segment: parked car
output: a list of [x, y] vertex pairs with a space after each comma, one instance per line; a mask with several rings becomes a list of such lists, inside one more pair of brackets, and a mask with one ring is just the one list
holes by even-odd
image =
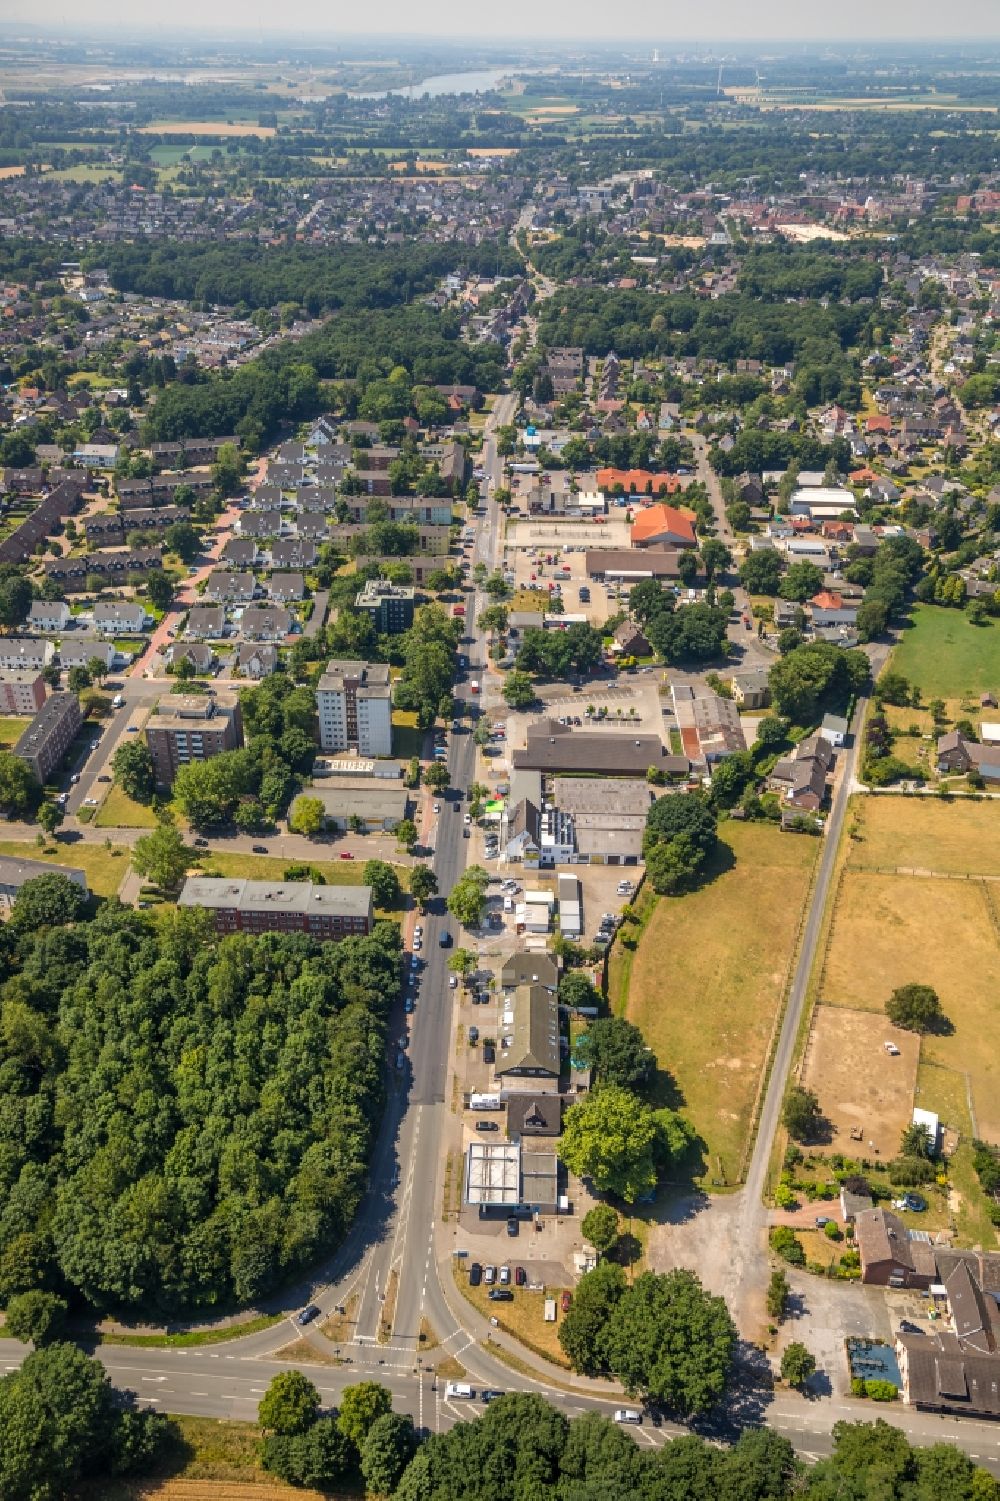
[[490, 1043], [484, 1043], [483, 1050], [483, 1061], [488, 1064], [495, 1063], [495, 1046]]
[[519, 1221], [516, 1216], [512, 1215], [508, 1217], [506, 1226], [508, 1236], [515, 1239], [519, 1234]]
[[449, 987], [453, 989], [457, 988], [458, 982], [458, 976], [453, 974], [449, 976]]
[[516, 1265], [514, 1269], [514, 1280], [516, 1286], [525, 1286], [527, 1279], [525, 1268], [521, 1265]]
[[482, 1280], [483, 1272], [481, 1264], [477, 1262], [473, 1262], [470, 1267], [469, 1274], [470, 1285], [474, 1287], [479, 1286]]
[[468, 1040], [471, 1045], [475, 1045], [479, 1039], [479, 1030], [477, 1026], [471, 1025], [468, 1031]]
[[498, 1389], [484, 1389], [481, 1393], [481, 1400], [484, 1404], [488, 1404], [493, 1401], [505, 1395], [503, 1391]]
[[476, 1122], [475, 1129], [479, 1132], [496, 1132], [499, 1128], [496, 1122], [487, 1120], [481, 1120]]
[[339, 853], [339, 858], [343, 860], [352, 860], [355, 858], [353, 853], [348, 851], [343, 851]]
[[408, 996], [405, 1000], [404, 1005], [404, 1010], [406, 1014], [411, 1014], [414, 1010], [414, 1003], [413, 998]]
[[496, 1279], [496, 1268], [492, 1265], [487, 1265], [484, 1269], [483, 1277], [484, 1283], [488, 1286], [492, 1285]]
[[499, 1268], [499, 1283], [503, 1286], [508, 1286], [511, 1281], [511, 1270], [510, 1266], [505, 1264]]
[[507, 1289], [499, 1288], [493, 1288], [488, 1295], [490, 1301], [513, 1301], [514, 1297], [513, 1292]]
[[622, 1424], [642, 1425], [642, 1416], [640, 1410], [629, 1408], [622, 1408], [615, 1410], [613, 1417], [615, 1423]]
[[561, 1310], [564, 1314], [568, 1312], [572, 1303], [572, 1293], [568, 1290], [563, 1290], [560, 1297], [560, 1304]]
[[256, 854], [268, 854], [268, 847], [266, 846], [256, 844], [252, 846], [252, 852]]

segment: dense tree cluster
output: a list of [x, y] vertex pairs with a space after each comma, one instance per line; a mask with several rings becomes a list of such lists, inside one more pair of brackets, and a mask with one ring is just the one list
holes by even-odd
[[109, 246], [103, 259], [113, 285], [118, 291], [211, 304], [244, 305], [249, 309], [272, 308], [284, 303], [298, 304], [311, 316], [341, 308], [372, 309], [408, 302], [455, 269], [462, 253], [459, 246], [409, 244], [403, 247], [285, 245], [269, 247], [265, 256], [254, 243], [182, 242], [162, 241], [121, 243]]
[[823, 710], [844, 707], [849, 698], [863, 689], [869, 679], [870, 667], [867, 657], [860, 650], [846, 650], [826, 642], [814, 641], [795, 647], [773, 664], [769, 673], [769, 683], [772, 699], [777, 711], [795, 724], [809, 725], [815, 722]]
[[585, 674], [591, 671], [601, 659], [602, 641], [600, 633], [586, 623], [578, 622], [563, 630], [551, 630], [528, 628], [523, 633], [517, 659], [517, 670], [545, 678], [564, 678], [573, 672]]
[[653, 803], [647, 816], [644, 838], [644, 852], [647, 878], [659, 894], [677, 894], [689, 889], [697, 882], [717, 845], [716, 816], [710, 804], [697, 794], [669, 794], [659, 798]]
[[216, 943], [202, 914], [180, 912], [155, 925], [136, 912], [109, 905], [87, 926], [4, 930], [7, 978], [1, 993], [0, 1084], [6, 1104], [0, 1130], [0, 1299], [36, 1288], [66, 1289], [96, 1309], [122, 1306], [165, 1311], [250, 1301], [337, 1242], [349, 1225], [363, 1187], [367, 1151], [381, 1103], [385, 1015], [398, 986], [399, 938], [395, 926], [377, 927], [373, 936], [323, 946], [300, 937], [236, 935]]
[[54, 1343], [27, 1356], [21, 1367], [0, 1379], [0, 1493], [6, 1501], [61, 1501], [79, 1482], [92, 1478], [148, 1472], [170, 1436], [172, 1424], [162, 1415], [128, 1406], [116, 1395], [102, 1366], [69, 1343]]

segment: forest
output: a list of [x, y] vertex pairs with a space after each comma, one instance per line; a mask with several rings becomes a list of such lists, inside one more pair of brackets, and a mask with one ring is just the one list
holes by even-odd
[[664, 296], [650, 293], [568, 288], [540, 305], [539, 338], [545, 346], [581, 345], [588, 354], [603, 356], [611, 349], [626, 357], [664, 356], [709, 358], [729, 365], [738, 359], [755, 358], [774, 365], [796, 362], [796, 385], [809, 400], [838, 399], [838, 393], [857, 382], [857, 370], [849, 351], [872, 340], [872, 308], [861, 304], [821, 307], [813, 303], [762, 302], [746, 295], [730, 294], [708, 302], [687, 294]]
[[441, 278], [459, 268], [494, 275], [499, 261], [504, 274], [514, 274], [522, 268], [517, 250], [488, 243], [473, 247], [453, 245], [407, 245], [398, 247], [283, 245], [269, 247], [265, 257], [256, 243], [186, 243], [136, 241], [101, 247], [95, 259], [108, 269], [112, 284], [119, 291], [219, 305], [245, 305], [248, 309], [273, 308], [284, 302], [299, 303], [313, 316], [338, 309], [384, 308], [411, 301], [415, 296], [431, 290]]
[[504, 375], [500, 353], [496, 345], [467, 346], [461, 339], [457, 315], [436, 312], [422, 305], [370, 311], [345, 311], [302, 340], [285, 342], [231, 373], [204, 376], [190, 383], [179, 381], [165, 388], [145, 422], [146, 441], [164, 441], [236, 431], [247, 446], [259, 448], [274, 436], [282, 422], [305, 420], [326, 408], [318, 383], [320, 379], [352, 383], [351, 397], [357, 402], [367, 386], [400, 367], [413, 384], [472, 384], [485, 391], [499, 389]]
[[364, 1187], [368, 1151], [382, 1105], [385, 1020], [399, 981], [399, 928], [379, 923], [371, 936], [323, 945], [299, 936], [231, 936], [216, 942], [205, 914], [179, 911], [154, 922], [138, 912], [109, 903], [87, 925], [22, 924], [16, 906], [2, 936], [6, 976], [0, 1000], [0, 1302], [33, 1289], [53, 1290], [84, 1309], [148, 1311], [162, 1315], [249, 1303], [337, 1246], [350, 1224]]

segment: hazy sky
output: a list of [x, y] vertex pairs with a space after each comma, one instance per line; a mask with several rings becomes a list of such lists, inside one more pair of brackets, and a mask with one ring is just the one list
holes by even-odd
[[471, 5], [465, 0], [372, 0], [362, 5], [348, 5], [342, 0], [171, 0], [148, 0], [138, 8], [132, 0], [90, 0], [80, 11], [68, 0], [0, 0], [0, 19], [33, 21], [73, 29], [74, 23], [118, 25], [125, 30], [176, 26], [291, 31], [323, 35], [358, 34], [503, 37], [530, 43], [531, 36], [540, 37], [647, 37], [669, 46], [670, 41], [745, 39], [857, 39], [938, 37], [956, 40], [968, 37], [1000, 37], [1000, 0], [838, 0], [833, 7], [818, 0], [682, 0], [635, 0], [630, 4], [609, 6], [605, 0], [508, 0], [503, 4]]

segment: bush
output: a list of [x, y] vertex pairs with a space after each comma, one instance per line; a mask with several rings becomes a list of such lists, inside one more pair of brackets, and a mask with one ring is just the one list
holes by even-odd
[[832, 1220], [828, 1220], [824, 1228], [824, 1233], [826, 1237], [832, 1241], [838, 1241], [843, 1238], [843, 1234], [838, 1225]]
[[784, 1260], [790, 1264], [800, 1266], [805, 1264], [806, 1259], [804, 1249], [801, 1242], [790, 1226], [779, 1226], [772, 1229], [769, 1237], [771, 1249]]

